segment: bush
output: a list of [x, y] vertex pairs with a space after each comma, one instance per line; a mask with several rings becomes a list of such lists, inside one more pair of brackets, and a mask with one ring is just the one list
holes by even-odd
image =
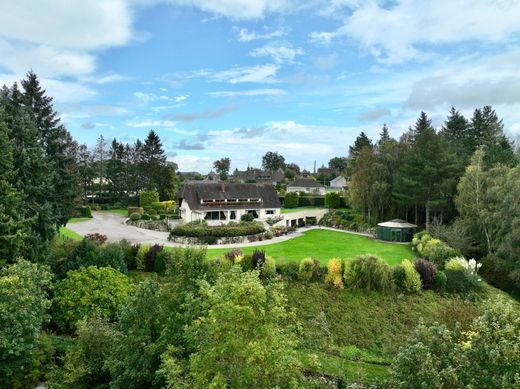
[[435, 290], [442, 291], [446, 289], [447, 282], [447, 278], [446, 274], [443, 271], [439, 270], [436, 273], [434, 283]]
[[325, 207], [335, 209], [340, 207], [341, 198], [340, 197], [339, 193], [335, 192], [330, 192], [325, 194]]
[[343, 284], [343, 279], [342, 275], [343, 271], [343, 264], [342, 259], [334, 258], [328, 261], [327, 268], [327, 274], [325, 278], [325, 283], [335, 288], [339, 289], [343, 289], [344, 285]]
[[437, 272], [436, 267], [433, 263], [428, 261], [424, 259], [419, 259], [414, 262], [415, 269], [420, 276], [421, 285], [423, 289], [433, 289], [435, 284], [435, 277]]
[[99, 267], [110, 267], [121, 272], [126, 275], [128, 270], [125, 258], [125, 255], [121, 246], [119, 243], [112, 243], [105, 246], [98, 246], [92, 261], [89, 263], [84, 264], [84, 266], [89, 266], [91, 265]]
[[55, 295], [52, 301], [52, 315], [54, 323], [63, 330], [73, 330], [77, 321], [86, 317], [91, 313], [96, 312], [103, 317], [114, 319], [119, 306], [124, 302], [130, 292], [131, 288], [128, 277], [113, 269], [109, 268], [98, 268], [94, 266], [90, 266], [79, 270], [69, 272], [64, 280], [58, 282], [55, 291]]
[[[432, 238], [431, 236], [425, 233], [420, 233], [415, 235], [414, 240], [412, 240], [412, 248], [420, 254], [423, 257], [427, 259], [435, 264], [441, 268], [443, 268], [445, 263], [448, 259], [458, 255], [458, 251], [452, 248], [443, 242], [437, 239]], [[419, 240], [415, 239], [419, 236]]]
[[148, 244], [141, 244], [138, 249], [136, 256], [136, 269], [139, 270], [144, 270], [145, 268], [145, 257], [148, 252], [150, 249], [150, 245]]
[[163, 246], [162, 245], [154, 244], [154, 245], [150, 247], [146, 253], [144, 255], [144, 271], [146, 272], [150, 272], [154, 271], [156, 259], [159, 253], [163, 250]]
[[137, 221], [141, 219], [141, 215], [138, 213], [132, 213], [130, 216], [130, 220], [133, 221]]
[[167, 264], [171, 257], [170, 253], [164, 249], [156, 253], [153, 271], [159, 274], [164, 274], [166, 269]]
[[298, 207], [299, 203], [299, 195], [295, 192], [287, 192], [284, 199], [284, 207], [287, 208], [294, 208]]
[[92, 218], [92, 212], [90, 206], [84, 206], [83, 208], [82, 206], [83, 216], [88, 218]]
[[261, 250], [255, 249], [252, 255], [252, 263], [253, 269], [261, 269], [264, 263], [266, 258], [265, 251]]
[[313, 260], [310, 258], [306, 258], [300, 261], [299, 268], [298, 277], [300, 281], [308, 282], [311, 280], [313, 271]]
[[89, 240], [95, 242], [99, 244], [104, 244], [107, 240], [107, 236], [102, 234], [96, 233], [92, 233], [94, 234], [86, 234], [84, 238], [84, 239]]
[[141, 220], [146, 220], [146, 221], [151, 219], [150, 215], [146, 213], [145, 213], [141, 216]]
[[248, 213], [242, 215], [240, 220], [243, 222], [253, 222], [254, 218], [252, 214]]
[[253, 264], [253, 259], [252, 254], [244, 254], [243, 256], [239, 256], [235, 258], [236, 263], [240, 265], [242, 269], [242, 271], [249, 271], [254, 269]]
[[400, 264], [395, 266], [393, 272], [393, 277], [395, 285], [400, 289], [407, 292], [412, 293], [418, 293], [421, 289], [421, 279], [413, 264], [408, 260], [403, 260]]
[[155, 216], [159, 213], [156, 212], [158, 211], [156, 210], [152, 208], [152, 209], [149, 210], [148, 213], [150, 216]]
[[278, 273], [285, 279], [290, 280], [296, 280], [298, 279], [299, 271], [299, 266], [298, 262], [294, 261], [288, 261], [290, 262], [286, 262], [278, 264], [277, 269]]
[[475, 291], [479, 291], [482, 287], [482, 282], [476, 273], [476, 269], [472, 270], [468, 265], [464, 265], [465, 258], [454, 258], [447, 262], [445, 268], [446, 282], [446, 291], [452, 293], [466, 293]]
[[147, 207], [151, 207], [153, 203], [159, 202], [159, 193], [156, 191], [144, 191], [140, 193], [139, 198], [139, 203], [140, 207], [146, 208]]
[[376, 290], [384, 292], [388, 292], [392, 290], [393, 285], [392, 280], [392, 271], [389, 265], [383, 260], [377, 256], [368, 254], [360, 256], [346, 262], [345, 266], [344, 277], [347, 286], [355, 289]]
[[145, 212], [144, 211], [143, 207], [128, 207], [128, 215], [131, 215], [135, 213], [141, 215]]
[[202, 238], [203, 237], [212, 237], [217, 238], [224, 237], [245, 236], [258, 234], [264, 232], [265, 230], [264, 226], [258, 222], [252, 222], [230, 223], [226, 225], [213, 226], [209, 226], [205, 223], [197, 222], [192, 222], [177, 226], [170, 231], [170, 236], [181, 236]]
[[402, 264], [398, 264], [393, 267], [393, 273], [392, 275], [394, 283], [399, 290], [406, 290], [406, 274], [404, 268]]
[[234, 264], [236, 260], [236, 258], [243, 256], [243, 252], [240, 249], [236, 248], [229, 251], [224, 254], [224, 258]]
[[274, 278], [276, 275], [276, 264], [275, 260], [271, 256], [267, 256], [260, 270], [261, 276], [266, 279]]

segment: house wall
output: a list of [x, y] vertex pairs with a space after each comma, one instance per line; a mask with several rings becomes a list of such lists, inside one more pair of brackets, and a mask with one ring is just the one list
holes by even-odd
[[340, 179], [336, 180], [332, 180], [330, 183], [330, 187], [333, 188], [337, 188], [339, 189], [345, 187], [347, 184], [346, 178], [342, 177]]
[[305, 187], [300, 187], [290, 186], [292, 187], [287, 187], [287, 192], [303, 192], [318, 195], [324, 195], [326, 191], [324, 187], [311, 187], [313, 188]]
[[[205, 211], [197, 211], [195, 212], [191, 210], [187, 202], [183, 201], [180, 207], [182, 220], [185, 222], [197, 221], [205, 219]], [[281, 208], [264, 208], [260, 209], [255, 209], [259, 216], [257, 220], [267, 220], [268, 218], [272, 218], [280, 216], [281, 212]], [[228, 215], [230, 214], [227, 212], [232, 210], [236, 212], [236, 219], [230, 220], [229, 217], [225, 220], [209, 220], [208, 223], [215, 225], [228, 223], [230, 221], [236, 221], [240, 221], [241, 216], [247, 213], [248, 209], [231, 209], [229, 210], [222, 210]], [[275, 212], [272, 214], [267, 214], [268, 209]]]

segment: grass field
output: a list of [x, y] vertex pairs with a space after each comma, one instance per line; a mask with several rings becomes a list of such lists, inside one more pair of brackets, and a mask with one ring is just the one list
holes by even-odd
[[109, 212], [121, 215], [126, 217], [127, 215], [128, 217], [128, 210], [126, 209], [112, 209], [105, 212]]
[[78, 223], [91, 220], [91, 218], [83, 217], [79, 217], [81, 218], [71, 218], [67, 223], [67, 224], [74, 223]]
[[59, 232], [59, 237], [62, 239], [67, 239], [65, 238], [76, 240], [82, 240], [83, 238], [84, 237], [75, 232], [65, 227], [60, 227]]
[[[256, 247], [263, 250], [278, 261], [293, 261], [300, 260], [307, 257], [314, 257], [320, 260], [321, 263], [326, 264], [328, 260], [334, 257], [343, 258], [348, 258], [363, 254], [374, 254], [379, 256], [386, 260], [391, 265], [399, 263], [404, 259], [416, 257], [408, 245], [403, 245], [373, 241], [363, 236], [327, 230], [311, 230], [304, 232], [303, 236], [294, 238], [287, 241]], [[208, 257], [220, 256], [231, 249], [208, 249]], [[246, 253], [250, 253], [254, 251], [255, 247], [247, 247], [240, 249]]]

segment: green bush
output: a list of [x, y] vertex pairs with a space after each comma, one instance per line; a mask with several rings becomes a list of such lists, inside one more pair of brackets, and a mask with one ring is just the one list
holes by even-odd
[[261, 233], [265, 231], [264, 227], [261, 223], [257, 222], [228, 223], [227, 225], [212, 226], [208, 226], [207, 223], [195, 222], [191, 222], [185, 224], [179, 225], [172, 229], [169, 236], [180, 236], [201, 238], [206, 237], [212, 237], [216, 238], [253, 235]]
[[341, 199], [339, 193], [335, 192], [330, 192], [325, 194], [325, 207], [335, 209], [340, 207]]
[[159, 202], [159, 193], [156, 191], [144, 191], [140, 193], [139, 198], [139, 203], [140, 207], [146, 208], [147, 207], [151, 207], [153, 203]]
[[141, 216], [141, 220], [146, 220], [146, 221], [151, 219], [150, 215], [146, 213], [145, 213]]
[[130, 220], [133, 221], [137, 221], [141, 219], [141, 215], [138, 213], [134, 213], [130, 214]]
[[299, 265], [298, 278], [298, 279], [302, 281], [307, 282], [311, 281], [314, 271], [314, 261], [310, 258], [306, 258], [302, 260], [301, 261]]
[[296, 280], [298, 279], [299, 269], [299, 263], [295, 261], [291, 261], [287, 262], [283, 262], [278, 264], [277, 269], [278, 273], [285, 279], [290, 280]]
[[299, 195], [295, 192], [287, 192], [284, 199], [284, 207], [287, 208], [295, 208], [299, 206]]
[[128, 215], [132, 215], [132, 214], [136, 213], [140, 215], [141, 215], [145, 212], [144, 211], [143, 207], [128, 207]]
[[125, 300], [130, 293], [131, 287], [128, 277], [111, 268], [99, 268], [94, 266], [90, 266], [78, 270], [69, 272], [64, 280], [58, 282], [56, 286], [55, 293], [52, 303], [52, 315], [54, 323], [63, 330], [70, 330], [74, 329], [77, 321], [82, 319], [95, 312], [102, 316], [113, 320], [119, 307]]
[[421, 277], [414, 266], [409, 260], [405, 259], [401, 263], [405, 273], [405, 278], [404, 289], [411, 293], [418, 293], [421, 289]]
[[252, 254], [245, 254], [236, 258], [235, 259], [236, 263], [240, 265], [243, 271], [249, 271], [254, 269], [253, 262], [253, 258]]
[[156, 216], [158, 213], [156, 209], [151, 208], [148, 213], [151, 216]]
[[148, 252], [150, 249], [150, 244], [141, 244], [138, 249], [136, 256], [136, 266], [137, 270], [139, 270], [143, 271], [145, 268], [145, 257]]
[[469, 270], [463, 268], [457, 269], [449, 268], [445, 269], [446, 281], [446, 291], [450, 293], [461, 293], [478, 292], [482, 287], [482, 283], [477, 275], [472, 274]]
[[90, 206], [86, 206], [82, 207], [83, 212], [83, 216], [88, 218], [92, 218], [92, 212]]
[[393, 289], [392, 274], [392, 269], [386, 262], [377, 256], [368, 254], [360, 256], [346, 262], [345, 266], [344, 277], [346, 283], [348, 287], [357, 289], [376, 290], [384, 292], [388, 292]]
[[452, 248], [443, 242], [437, 239], [433, 239], [433, 238], [421, 243], [419, 247], [419, 254], [423, 257], [434, 263], [441, 268], [443, 268], [445, 263], [448, 259], [458, 255], [458, 251]]
[[342, 274], [343, 270], [343, 261], [337, 258], [333, 258], [328, 261], [327, 268], [327, 273], [325, 279], [326, 284], [333, 287], [337, 289], [343, 289], [344, 286]]
[[435, 275], [434, 286], [436, 290], [441, 291], [445, 290], [446, 289], [447, 279], [446, 273], [438, 269]]
[[252, 222], [254, 219], [253, 215], [249, 213], [247, 213], [242, 215], [240, 220], [243, 222]]
[[260, 270], [260, 272], [263, 278], [267, 279], [274, 278], [276, 275], [276, 264], [275, 260], [271, 256], [267, 256]]

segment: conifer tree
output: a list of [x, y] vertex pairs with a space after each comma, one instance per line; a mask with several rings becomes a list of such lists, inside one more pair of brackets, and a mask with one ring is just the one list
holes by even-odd
[[151, 190], [158, 190], [159, 188], [166, 163], [166, 155], [159, 137], [155, 131], [151, 130], [148, 135], [142, 148], [143, 165], [145, 174], [145, 179], [146, 189]]

